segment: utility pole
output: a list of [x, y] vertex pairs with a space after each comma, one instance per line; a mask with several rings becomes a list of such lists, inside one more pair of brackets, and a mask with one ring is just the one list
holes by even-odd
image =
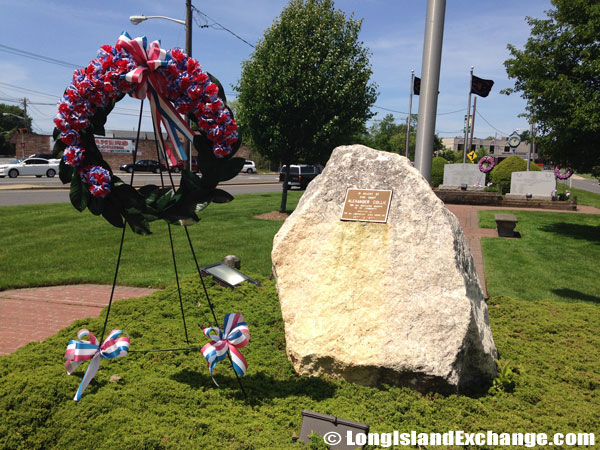
[[422, 63], [422, 78], [419, 105], [416, 145], [415, 166], [426, 180], [431, 182], [431, 171], [433, 155], [433, 147], [437, 107], [440, 72], [444, 25], [446, 4], [446, 0], [428, 0]]
[[24, 159], [25, 155], [25, 138], [24, 140], [25, 133], [28, 129], [27, 112], [27, 99], [25, 96], [23, 99], [23, 104], [24, 116], [23, 120], [24, 124], [24, 127], [21, 134], [21, 138], [22, 156]]

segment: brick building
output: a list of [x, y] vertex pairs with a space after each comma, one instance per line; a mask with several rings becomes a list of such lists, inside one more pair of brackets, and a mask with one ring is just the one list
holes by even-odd
[[[117, 170], [120, 165], [132, 162], [137, 132], [133, 131], [117, 130], [107, 130], [105, 136], [96, 136], [96, 144], [100, 150], [105, 161], [111, 166], [113, 170]], [[51, 153], [54, 143], [51, 135], [43, 135], [32, 133], [25, 133], [24, 135], [18, 134], [13, 134], [10, 141], [16, 148], [16, 158], [26, 157], [36, 153]], [[140, 136], [136, 160], [149, 159], [157, 160], [157, 155], [156, 142], [154, 132], [140, 132]], [[242, 146], [235, 155], [244, 158], [248, 158], [250, 152], [248, 147]]]

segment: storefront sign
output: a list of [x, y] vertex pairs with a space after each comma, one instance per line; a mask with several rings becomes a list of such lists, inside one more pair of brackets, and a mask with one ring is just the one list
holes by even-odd
[[98, 148], [102, 153], [122, 153], [129, 154], [133, 153], [134, 147], [133, 140], [122, 139], [100, 138], [96, 137], [95, 141]]

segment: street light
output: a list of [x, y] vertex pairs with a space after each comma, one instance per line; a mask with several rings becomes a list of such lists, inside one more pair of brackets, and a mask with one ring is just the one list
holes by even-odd
[[186, 22], [182, 20], [172, 18], [164, 16], [150, 16], [138, 15], [134, 15], [129, 18], [132, 24], [137, 25], [145, 20], [158, 18], [173, 21], [186, 26]]
[[[2, 113], [3, 116], [12, 116], [16, 117], [25, 121], [25, 125], [27, 125], [27, 118], [16, 114], [5, 112]], [[25, 133], [21, 132], [21, 140], [22, 156], [24, 159], [25, 155], [25, 151], [24, 134]]]
[[[185, 21], [165, 16], [154, 16], [134, 15], [129, 17], [130, 21], [134, 26], [146, 20], [155, 18], [169, 20], [186, 26], [186, 48], [185, 50], [188, 57], [192, 58], [192, 5], [191, 0], [186, 0], [186, 19]], [[184, 167], [187, 171], [192, 169], [192, 142], [188, 142], [188, 148], [187, 153], [188, 159], [184, 163]], [[188, 122], [191, 128], [191, 122], [189, 119]], [[158, 132], [160, 132], [159, 128]]]

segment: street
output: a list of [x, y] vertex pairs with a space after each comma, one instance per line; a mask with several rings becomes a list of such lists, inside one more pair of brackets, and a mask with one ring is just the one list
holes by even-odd
[[[39, 178], [30, 175], [14, 178], [0, 178], [0, 206], [69, 202], [69, 186], [63, 184], [58, 177], [50, 178], [45, 177]], [[218, 186], [233, 195], [249, 193], [277, 192], [281, 190], [281, 185], [277, 180], [277, 174], [247, 174], [243, 173], [230, 180]], [[149, 184], [161, 185], [160, 174], [135, 174], [134, 185], [138, 187]], [[179, 186], [180, 174], [172, 174], [175, 186]], [[129, 174], [124, 173], [119, 175], [124, 181], [128, 182], [130, 178]], [[171, 184], [167, 174], [164, 179], [166, 185]]]
[[600, 194], [600, 185], [597, 179], [587, 179], [573, 175], [569, 180], [560, 181], [561, 183], [574, 188], [585, 190], [591, 192]]

